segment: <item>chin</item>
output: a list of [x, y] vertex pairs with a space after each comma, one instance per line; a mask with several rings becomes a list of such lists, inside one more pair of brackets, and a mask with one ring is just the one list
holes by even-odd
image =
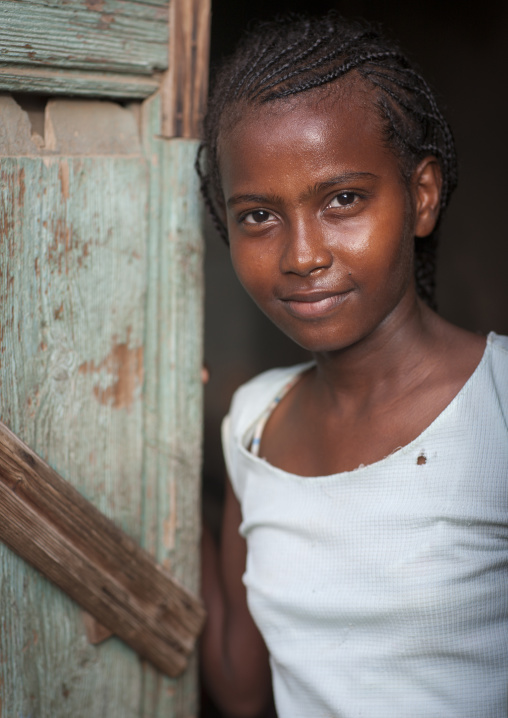
[[359, 332], [335, 331], [332, 336], [326, 335], [322, 332], [318, 331], [314, 332], [301, 332], [289, 331], [285, 328], [277, 325], [286, 336], [302, 348], [314, 354], [334, 352], [345, 349], [361, 340], [362, 336]]

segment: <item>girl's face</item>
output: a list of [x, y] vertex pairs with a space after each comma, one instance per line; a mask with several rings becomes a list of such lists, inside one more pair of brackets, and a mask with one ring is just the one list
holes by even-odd
[[374, 332], [379, 332], [393, 316], [416, 304], [413, 271], [413, 250], [416, 216], [413, 192], [404, 185], [396, 156], [382, 143], [380, 121], [366, 93], [352, 92], [343, 97], [298, 96], [287, 104], [277, 103], [249, 111], [220, 142], [220, 165], [232, 261], [240, 281], [259, 307], [280, 329], [300, 345], [312, 351], [332, 351], [350, 346]]

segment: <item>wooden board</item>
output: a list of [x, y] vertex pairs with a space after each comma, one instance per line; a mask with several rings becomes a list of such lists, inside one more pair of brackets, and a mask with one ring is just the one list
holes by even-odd
[[172, 0], [170, 10], [169, 68], [162, 81], [162, 136], [169, 137], [197, 138], [201, 136], [201, 122], [204, 114], [208, 89], [209, 43], [211, 7], [211, 0]]
[[[157, 97], [142, 106], [138, 150], [131, 155], [38, 155], [0, 158], [0, 412], [3, 421], [91, 502], [165, 565], [192, 594], [198, 591], [199, 492], [201, 405], [202, 250], [199, 197], [193, 167], [195, 141], [160, 139], [160, 103]], [[42, 718], [160, 718], [192, 716], [196, 713], [195, 662], [182, 679], [166, 679], [114, 637], [96, 648], [87, 642], [83, 615], [74, 603], [5, 547], [0, 547], [0, 604], [3, 608], [0, 635], [0, 715], [4, 718], [21, 715]]]
[[[33, 448], [98, 507], [139, 542], [141, 499], [139, 487], [142, 453], [141, 355], [143, 342], [143, 298], [145, 287], [146, 255], [131, 229], [144, 226], [144, 167], [141, 159], [46, 158], [1, 159], [0, 282], [1, 291], [0, 368], [1, 419]], [[118, 707], [118, 715], [135, 716], [141, 690], [136, 657], [115, 640], [98, 649], [87, 646], [80, 612], [71, 600], [41, 578], [19, 558], [0, 548], [0, 605], [18, 607], [4, 612], [0, 651], [7, 658], [0, 666], [5, 692], [4, 715], [57, 716], [64, 692], [70, 715], [101, 715], [104, 700]], [[120, 275], [130, 284], [128, 293], [118, 285]]]
[[126, 534], [119, 529], [0, 422], [0, 540], [54, 583], [99, 621], [160, 670], [170, 676], [179, 676], [184, 670], [204, 620], [204, 611], [200, 601], [170, 577]]
[[98, 71], [150, 74], [155, 70], [162, 70], [168, 67], [168, 24], [167, 5], [100, 0], [56, 2], [44, 2], [0, 0], [0, 64], [58, 67], [64, 69], [82, 69], [89, 72]]
[[56, 95], [77, 95], [97, 97], [138, 99], [147, 97], [160, 88], [160, 78], [157, 72], [152, 76], [97, 71], [93, 72], [89, 71], [54, 69], [47, 67], [8, 65], [0, 65], [0, 90], [12, 92], [27, 92]]
[[[142, 118], [145, 142], [145, 154], [149, 158], [150, 196], [149, 236], [147, 249], [148, 269], [145, 351], [143, 488], [144, 496], [142, 520], [144, 545], [190, 592], [199, 593], [200, 488], [202, 404], [202, 387], [201, 383], [203, 320], [203, 242], [201, 232], [202, 207], [194, 164], [198, 142], [193, 140], [165, 140], [160, 137], [160, 96], [143, 103]], [[159, 718], [196, 716], [198, 711], [197, 666], [195, 660], [179, 680], [163, 678], [146, 664], [144, 671], [143, 718]]]

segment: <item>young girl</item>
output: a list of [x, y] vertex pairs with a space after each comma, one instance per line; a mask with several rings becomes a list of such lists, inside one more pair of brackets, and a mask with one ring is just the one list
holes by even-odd
[[203, 591], [210, 615], [203, 639], [203, 666], [209, 689], [228, 715], [248, 718], [264, 714], [273, 688], [278, 718], [500, 718], [508, 715], [508, 339], [491, 334], [486, 339], [453, 326], [433, 312], [434, 266], [437, 226], [457, 181], [453, 137], [427, 84], [399, 50], [366, 25], [346, 23], [330, 14], [322, 19], [286, 19], [262, 25], [244, 41], [216, 78], [205, 127], [205, 160], [200, 169], [205, 199], [230, 249], [234, 269], [249, 295], [283, 332], [314, 354], [312, 363], [264, 373], [238, 390], [224, 424], [223, 443], [229, 475], [220, 558], [205, 533], [203, 561]]

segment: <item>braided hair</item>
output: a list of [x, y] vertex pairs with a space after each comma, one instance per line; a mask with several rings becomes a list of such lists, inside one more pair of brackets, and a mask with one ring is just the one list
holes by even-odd
[[[449, 126], [438, 107], [434, 94], [427, 83], [396, 46], [385, 38], [375, 26], [362, 21], [347, 21], [332, 12], [322, 17], [310, 18], [291, 15], [259, 24], [256, 30], [247, 34], [233, 55], [224, 62], [215, 79], [204, 123], [204, 139], [199, 149], [196, 166], [201, 182], [201, 191], [215, 225], [223, 239], [228, 242], [227, 228], [221, 218], [222, 196], [218, 151], [220, 135], [234, 124], [249, 107], [275, 102], [337, 82], [351, 72], [373, 91], [374, 101], [382, 122], [385, 143], [396, 153], [407, 186], [419, 161], [429, 155], [435, 155], [442, 171], [441, 216], [457, 183], [457, 164], [454, 140]], [[415, 238], [415, 272], [418, 294], [435, 309], [435, 274], [437, 239], [437, 228], [426, 238]]]

